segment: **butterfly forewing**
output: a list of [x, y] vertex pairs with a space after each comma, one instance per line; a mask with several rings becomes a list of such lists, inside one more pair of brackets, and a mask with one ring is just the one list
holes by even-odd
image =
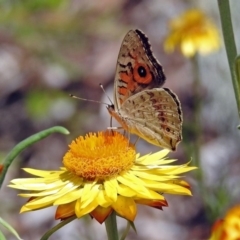
[[124, 39], [119, 52], [116, 70], [115, 80], [114, 87], [114, 100], [115, 108], [118, 109], [123, 103], [127, 98], [139, 92], [144, 90], [162, 86], [165, 80], [165, 76], [161, 65], [152, 53], [151, 46], [146, 35], [139, 30], [132, 30], [127, 33]]

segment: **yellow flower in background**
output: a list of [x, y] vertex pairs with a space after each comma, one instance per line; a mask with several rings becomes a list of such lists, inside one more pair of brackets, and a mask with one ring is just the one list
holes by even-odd
[[212, 234], [210, 240], [239, 240], [240, 238], [240, 205], [238, 205], [229, 210], [224, 219], [216, 221], [212, 229]]
[[55, 219], [64, 219], [74, 216], [80, 218], [88, 213], [99, 222], [102, 224], [113, 210], [119, 215], [133, 222], [137, 213], [136, 204], [143, 204], [160, 209], [164, 206], [168, 205], [162, 193], [185, 195], [191, 195], [188, 183], [179, 179], [179, 175], [194, 169], [187, 164], [179, 165], [168, 165], [176, 160], [169, 159], [165, 158], [169, 151], [165, 150], [143, 156], [136, 154], [135, 149], [124, 136], [117, 132], [107, 131], [108, 132], [90, 133], [84, 137], [80, 136], [69, 145], [69, 149], [63, 158], [63, 167], [56, 171], [47, 171], [31, 169], [23, 169], [27, 172], [37, 177], [32, 178], [16, 179], [11, 181], [10, 187], [28, 191], [28, 193], [23, 193], [19, 195], [31, 199], [22, 207], [21, 212], [31, 211], [48, 207], [53, 205], [57, 206]]
[[187, 57], [191, 57], [197, 53], [204, 55], [208, 54], [219, 49], [220, 47], [220, 37], [219, 32], [217, 28], [205, 14], [199, 10], [193, 9], [185, 12], [181, 15], [170, 22], [170, 31], [164, 42], [164, 47], [165, 51], [171, 53], [176, 49], [174, 48], [179, 48], [183, 55]]

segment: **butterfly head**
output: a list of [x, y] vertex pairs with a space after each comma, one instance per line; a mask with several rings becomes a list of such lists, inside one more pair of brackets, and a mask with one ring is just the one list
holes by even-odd
[[110, 111], [108, 112], [115, 111], [115, 107], [114, 104], [108, 104], [107, 106], [107, 110]]

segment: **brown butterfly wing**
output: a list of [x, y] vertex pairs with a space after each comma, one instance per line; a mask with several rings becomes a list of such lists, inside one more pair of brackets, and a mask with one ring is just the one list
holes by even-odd
[[176, 95], [167, 88], [159, 88], [165, 83], [165, 76], [162, 67], [152, 53], [150, 44], [147, 37], [139, 30], [130, 30], [124, 38], [118, 57], [114, 89], [114, 106], [109, 104], [108, 109], [109, 113], [120, 123], [123, 128], [131, 133], [135, 134], [149, 142], [155, 145], [175, 151], [177, 144], [182, 140], [182, 113], [180, 103]]
[[135, 134], [144, 139], [152, 144], [165, 148], [167, 148], [171, 150], [175, 150], [177, 145], [182, 139], [182, 113], [180, 103], [176, 95], [170, 90], [166, 88], [155, 88], [150, 90], [146, 90], [140, 93], [134, 95], [127, 99], [119, 110], [119, 114], [123, 123], [123, 127], [127, 128], [126, 130], [131, 133]]
[[154, 56], [151, 49], [151, 46], [147, 37], [144, 33], [139, 30], [132, 30], [127, 33], [124, 39], [121, 46], [118, 58], [114, 86], [114, 100], [115, 110], [119, 109], [122, 104], [131, 96], [146, 89], [150, 89], [162, 86], [165, 81], [165, 76], [163, 72], [163, 68]]

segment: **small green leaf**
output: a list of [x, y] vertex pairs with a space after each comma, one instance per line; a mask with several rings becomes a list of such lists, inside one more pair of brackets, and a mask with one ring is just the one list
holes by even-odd
[[129, 221], [129, 223], [135, 232], [136, 234], [137, 232], [137, 230], [135, 226], [134, 222]]
[[0, 230], [0, 240], [6, 240], [6, 239], [2, 232]]
[[131, 226], [130, 221], [127, 221], [127, 225], [120, 239], [121, 240], [125, 240], [125, 239], [127, 236], [129, 232]]
[[31, 136], [17, 144], [10, 152], [7, 156], [2, 165], [3, 165], [3, 168], [0, 175], [0, 189], [3, 182], [8, 169], [13, 161], [24, 149], [41, 140], [45, 138], [50, 135], [50, 134], [55, 133], [69, 134], [69, 131], [67, 129], [60, 126], [56, 126], [51, 128], [50, 128], [37, 133]]
[[[22, 240], [18, 234], [13, 227], [6, 222], [6, 221], [1, 218], [0, 219], [0, 224], [5, 227], [5, 228], [9, 230], [9, 232], [11, 232], [18, 240]], [[2, 235], [2, 237], [0, 234], [0, 238], [1, 240], [4, 239], [6, 238]]]

